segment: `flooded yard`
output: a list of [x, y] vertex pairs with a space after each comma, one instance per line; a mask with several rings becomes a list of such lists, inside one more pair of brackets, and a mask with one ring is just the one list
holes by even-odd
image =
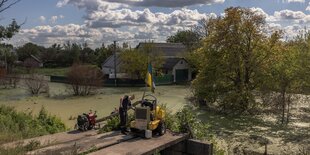
[[[76, 121], [75, 119], [69, 121], [69, 118], [74, 118], [78, 115], [84, 112], [89, 112], [90, 108], [94, 111], [96, 110], [99, 118], [109, 115], [114, 109], [118, 107], [120, 97], [126, 94], [135, 94], [136, 98], [134, 101], [141, 100], [145, 88], [141, 87], [105, 87], [98, 90], [98, 93], [99, 94], [85, 97], [72, 96], [69, 90], [67, 85], [56, 83], [49, 83], [50, 91], [48, 96], [43, 94], [38, 97], [33, 97], [28, 94], [26, 90], [22, 88], [10, 89], [0, 89], [0, 104], [2, 104], [15, 107], [18, 111], [32, 112], [36, 115], [43, 105], [48, 111], [48, 112], [61, 118], [65, 123], [68, 127], [73, 128]], [[190, 95], [190, 91], [188, 86], [157, 86], [155, 91], [155, 95], [158, 99], [159, 104], [166, 104], [168, 108], [175, 112], [182, 108], [187, 102], [185, 98]], [[150, 93], [149, 89], [146, 91]]]

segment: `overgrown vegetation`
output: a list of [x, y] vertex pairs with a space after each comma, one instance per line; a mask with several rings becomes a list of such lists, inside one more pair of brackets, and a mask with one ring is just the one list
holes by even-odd
[[[270, 35], [266, 30], [265, 17], [257, 12], [250, 9], [237, 7], [233, 7], [225, 10], [225, 15], [217, 18], [212, 18], [206, 21], [204, 25], [205, 35], [201, 40], [202, 45], [193, 52], [191, 61], [192, 65], [198, 67], [198, 75], [192, 84], [193, 92], [196, 98], [219, 112], [226, 114], [238, 114], [251, 113], [267, 105], [257, 101], [258, 94], [263, 94], [263, 96], [276, 96], [271, 94], [277, 94], [278, 102], [277, 109], [281, 110], [281, 121], [283, 125], [289, 121], [290, 109], [292, 101], [291, 93], [307, 93], [309, 86], [309, 67], [310, 49], [309, 51], [310, 38], [308, 33], [301, 34], [292, 40], [284, 41], [281, 39], [283, 35], [281, 30], [275, 31]], [[271, 103], [268, 107], [273, 108], [271, 105], [276, 105]]]
[[47, 134], [51, 134], [67, 130], [64, 124], [60, 119], [55, 116], [49, 115], [43, 106], [38, 115], [39, 116], [33, 116], [33, 113], [17, 112], [13, 108], [2, 105], [0, 107], [0, 144], [5, 143], [16, 140], [21, 139], [29, 138], [43, 135]]
[[25, 83], [24, 81], [26, 88], [30, 94], [34, 95], [38, 95], [43, 92], [48, 93], [49, 89], [48, 82], [45, 80], [43, 75], [33, 74], [29, 75], [29, 76], [25, 78]]
[[119, 123], [120, 125], [120, 120], [118, 116], [116, 116], [112, 118], [106, 121], [108, 122], [101, 128], [100, 127], [99, 133], [103, 133], [108, 132], [115, 130], [118, 130], [120, 128]]
[[89, 95], [95, 92], [98, 87], [102, 86], [103, 75], [102, 74], [100, 70], [100, 69], [95, 66], [94, 66], [75, 64], [70, 68], [68, 73], [67, 74], [68, 80], [70, 85], [70, 89], [71, 89], [74, 95], [80, 96], [84, 96]]
[[[165, 121], [167, 128], [174, 132], [181, 133], [190, 133], [191, 136], [196, 139], [209, 139], [211, 135], [208, 131], [208, 124], [205, 123], [198, 119], [196, 115], [195, 115], [190, 107], [186, 107], [174, 114], [171, 110], [166, 107], [166, 105], [160, 105], [162, 109], [166, 111]], [[104, 127], [100, 129], [100, 133], [108, 132], [119, 129], [119, 125], [120, 121], [118, 116], [116, 116], [111, 119], [108, 120]], [[129, 113], [128, 118], [128, 125], [133, 119], [134, 121], [134, 115]]]
[[164, 62], [161, 51], [155, 51], [153, 46], [152, 43], [146, 43], [141, 45], [142, 47], [138, 49], [134, 49], [126, 50], [120, 54], [120, 58], [122, 63], [120, 65], [120, 69], [124, 72], [128, 74], [131, 78], [136, 79], [144, 79], [147, 72], [147, 66], [151, 61], [153, 69], [155, 70], [159, 70], [162, 66]]

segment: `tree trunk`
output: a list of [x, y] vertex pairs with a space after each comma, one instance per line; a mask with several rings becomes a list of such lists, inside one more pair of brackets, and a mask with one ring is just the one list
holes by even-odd
[[284, 89], [281, 93], [281, 97], [282, 111], [282, 119], [281, 123], [284, 124], [285, 114], [285, 104], [286, 106], [285, 101], [285, 91]]
[[286, 124], [290, 123], [289, 122], [290, 112], [290, 110], [291, 96], [288, 96], [287, 107], [287, 113]]

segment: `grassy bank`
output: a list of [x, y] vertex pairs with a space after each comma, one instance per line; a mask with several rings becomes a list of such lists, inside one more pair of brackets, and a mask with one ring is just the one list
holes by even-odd
[[55, 116], [49, 115], [47, 111], [42, 107], [38, 114], [39, 115], [32, 115], [32, 113], [18, 112], [14, 109], [14, 108], [2, 105], [0, 107], [0, 144], [21, 139], [29, 138], [43, 135], [55, 133], [63, 131], [67, 130], [66, 129], [65, 124], [61, 122], [61, 120]]

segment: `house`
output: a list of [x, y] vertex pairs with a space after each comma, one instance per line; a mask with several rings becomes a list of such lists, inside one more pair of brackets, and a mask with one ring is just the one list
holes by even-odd
[[160, 52], [162, 53], [164, 58], [176, 58], [176, 57], [180, 58], [184, 58], [186, 53], [186, 47], [181, 43], [139, 43], [137, 47], [137, 49], [142, 49], [146, 47], [146, 46], [150, 46], [152, 48], [152, 52]]
[[24, 67], [33, 68], [43, 67], [43, 63], [40, 59], [33, 55], [30, 55], [30, 57], [26, 58], [23, 63]]
[[[184, 58], [186, 53], [186, 47], [181, 43], [141, 43], [135, 48], [140, 49], [150, 45], [151, 47], [152, 52], [161, 52], [164, 59], [164, 63], [160, 71], [163, 75], [156, 75], [158, 73], [155, 73], [155, 77], [156, 76], [172, 76], [171, 81], [171, 83], [182, 82], [184, 82], [192, 80], [192, 71], [188, 63]], [[116, 68], [117, 76], [117, 78], [131, 78], [125, 74], [127, 73], [121, 73], [120, 67], [122, 62], [120, 60], [120, 54], [118, 53], [115, 55], [113, 55], [108, 58], [102, 65], [102, 71], [105, 75], [109, 76], [110, 79], [115, 79], [114, 68]]]
[[175, 57], [176, 58], [166, 58], [162, 68], [161, 67], [161, 71], [165, 74], [163, 75], [172, 75], [173, 77], [173, 82], [176, 83], [188, 81], [192, 80], [192, 71], [187, 61], [183, 58], [179, 58]]
[[[102, 71], [104, 75], [108, 76], [109, 79], [114, 79], [115, 77], [115, 67], [116, 69], [116, 78], [131, 78], [125, 73], [121, 73], [120, 66], [121, 66], [120, 57], [120, 53], [116, 53], [116, 57], [114, 54], [106, 59], [102, 64]], [[116, 60], [116, 62], [114, 65], [114, 61]]]

